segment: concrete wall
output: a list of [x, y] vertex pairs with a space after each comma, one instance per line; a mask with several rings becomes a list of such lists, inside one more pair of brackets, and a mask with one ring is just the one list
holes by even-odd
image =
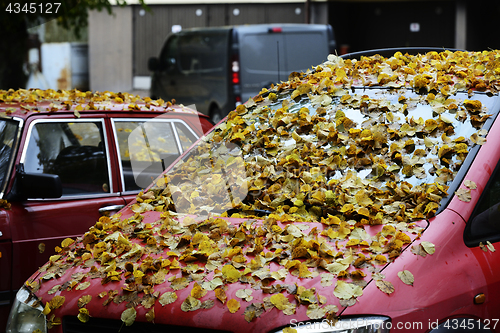
[[132, 33], [133, 27], [132, 10], [132, 6], [122, 7], [113, 6], [113, 15], [110, 15], [105, 11], [100, 12], [94, 11], [89, 12], [88, 29], [89, 43], [89, 67], [90, 89], [94, 91], [128, 91], [132, 89], [133, 71], [133, 56], [132, 49], [133, 37]]

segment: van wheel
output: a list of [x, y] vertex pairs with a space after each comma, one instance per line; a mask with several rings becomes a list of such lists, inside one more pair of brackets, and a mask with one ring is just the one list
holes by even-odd
[[212, 122], [215, 124], [219, 123], [223, 118], [222, 113], [222, 111], [216, 106], [214, 106], [211, 110], [210, 115]]

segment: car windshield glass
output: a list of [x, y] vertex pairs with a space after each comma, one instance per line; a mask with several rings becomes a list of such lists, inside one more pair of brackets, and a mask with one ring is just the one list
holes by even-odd
[[162, 193], [160, 203], [175, 212], [202, 215], [235, 211], [242, 212], [269, 212], [292, 219], [319, 219], [340, 213], [355, 220], [379, 224], [394, 218], [406, 221], [422, 219], [430, 216], [436, 211], [471, 147], [484, 142], [487, 131], [481, 128], [485, 121], [490, 118], [495, 98], [479, 92], [470, 97], [467, 93], [458, 93], [446, 99], [428, 95], [420, 95], [409, 89], [377, 89], [339, 90], [330, 95], [292, 97], [289, 91], [278, 96], [270, 93], [261, 103], [251, 103], [230, 114], [228, 119], [191, 150], [190, 154], [168, 171], [165, 178], [159, 180], [153, 190]]
[[3, 189], [4, 183], [8, 174], [10, 164], [12, 156], [13, 148], [18, 129], [18, 122], [4, 119], [0, 119], [0, 189]]

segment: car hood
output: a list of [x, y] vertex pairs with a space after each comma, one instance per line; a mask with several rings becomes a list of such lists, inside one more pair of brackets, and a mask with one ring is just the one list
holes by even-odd
[[266, 219], [176, 216], [154, 211], [135, 213], [129, 208], [119, 217], [103, 218], [79, 240], [66, 239], [61, 245], [61, 254], [51, 257], [50, 261], [25, 283], [44, 301], [46, 314], [56, 325], [64, 317], [77, 317], [85, 321], [89, 318], [104, 318], [128, 324], [151, 321], [157, 324], [185, 326], [232, 331], [237, 327], [240, 332], [267, 331], [290, 324], [291, 320], [300, 321], [334, 318], [343, 308], [354, 304], [372, 278], [381, 279], [379, 272], [420, 234], [427, 222], [414, 223], [411, 230], [398, 230], [381, 225], [348, 228], [350, 236], [343, 246], [331, 239], [334, 225], [339, 222], [333, 219], [320, 222], [288, 223], [278, 222], [271, 217]]

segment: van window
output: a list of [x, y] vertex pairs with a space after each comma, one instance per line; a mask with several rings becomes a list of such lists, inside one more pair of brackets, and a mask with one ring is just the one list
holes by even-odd
[[464, 238], [467, 246], [478, 246], [480, 241], [485, 245], [487, 240], [491, 242], [500, 241], [500, 162], [496, 168], [483, 192], [467, 225]]
[[225, 44], [226, 38], [224, 34], [209, 33], [201, 34], [196, 33], [196, 34], [179, 35], [178, 48], [178, 58], [180, 67], [183, 72], [192, 73], [204, 73], [223, 70], [225, 58], [223, 53], [224, 53], [226, 49]]
[[[276, 34], [246, 34], [241, 41], [241, 50], [240, 55], [241, 61], [244, 65], [244, 69], [255, 74], [269, 74], [269, 72], [277, 73], [284, 68], [284, 43], [281, 37], [279, 39]], [[279, 54], [280, 60], [278, 60], [278, 47], [279, 49]], [[290, 73], [286, 73], [287, 76]]]
[[159, 59], [162, 64], [167, 68], [170, 69], [177, 66], [177, 52], [178, 54], [177, 43], [178, 39], [177, 36], [173, 36], [168, 39], [168, 40], [165, 46], [162, 50]]
[[101, 121], [92, 122], [88, 121], [76, 122], [36, 122], [31, 128], [30, 137], [25, 155], [24, 166], [25, 171], [31, 173], [41, 173], [54, 174], [60, 177], [63, 188], [63, 196], [104, 193], [109, 191], [109, 175], [103, 133], [103, 126]]
[[[287, 58], [285, 71], [286, 70], [290, 72], [293, 71], [306, 70], [317, 64], [322, 63], [327, 60], [325, 55], [327, 55], [329, 51], [328, 46], [328, 41], [325, 35], [325, 32], [321, 33], [322, 32], [298, 32], [296, 33], [286, 33], [284, 34]], [[314, 49], [314, 53], [310, 51]]]

